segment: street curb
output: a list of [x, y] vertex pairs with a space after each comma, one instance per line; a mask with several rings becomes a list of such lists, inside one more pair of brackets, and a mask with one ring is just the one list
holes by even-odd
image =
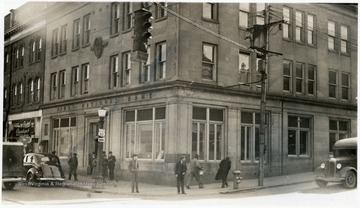
[[[236, 189], [232, 189], [224, 191], [220, 191], [219, 194], [232, 194], [239, 193], [250, 192], [264, 189], [280, 187], [285, 186], [295, 185], [299, 184], [306, 183], [314, 182], [314, 180], [305, 180], [307, 181], [295, 182], [283, 184], [278, 184], [265, 186], [261, 186], [244, 188]], [[103, 193], [120, 194], [124, 194], [119, 192], [115, 192], [104, 190], [94, 190], [96, 189], [82, 187], [70, 185], [66, 185], [65, 188], [82, 191], [94, 193]]]
[[248, 192], [260, 190], [264, 189], [280, 187], [285, 186], [295, 185], [299, 184], [306, 183], [314, 182], [314, 180], [309, 180], [305, 181], [297, 182], [283, 184], [269, 185], [270, 186], [252, 187], [239, 189], [235, 189], [218, 192], [221, 194], [230, 194], [237, 193]]
[[96, 190], [95, 190], [91, 188], [87, 188], [76, 186], [69, 185], [65, 185], [65, 188], [76, 190], [89, 192], [94, 193], [101, 193], [104, 191]]

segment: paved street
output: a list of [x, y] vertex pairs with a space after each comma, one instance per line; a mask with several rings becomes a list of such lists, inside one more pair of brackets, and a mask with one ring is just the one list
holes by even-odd
[[193, 207], [200, 204], [209, 207], [233, 207], [240, 204], [249, 207], [279, 207], [279, 205], [286, 207], [329, 207], [357, 207], [358, 201], [357, 190], [351, 190], [345, 189], [340, 185], [331, 185], [325, 188], [318, 188], [314, 182], [306, 182], [305, 183], [255, 190], [251, 190], [244, 192], [234, 192], [230, 194], [226, 194], [198, 195], [206, 189], [194, 189], [188, 190], [188, 195], [179, 195], [171, 193], [164, 195], [158, 195], [142, 193], [140, 194], [130, 194], [132, 193], [123, 194], [103, 192], [101, 193], [91, 193], [87, 191], [76, 190], [62, 187], [17, 187], [12, 191], [2, 189], [2, 202], [5, 207], [25, 207], [31, 207], [35, 205], [41, 205], [45, 207], [50, 204], [55, 205], [63, 205], [67, 207], [78, 204], [90, 206], [121, 205], [128, 207], [136, 207], [139, 205], [162, 207]]

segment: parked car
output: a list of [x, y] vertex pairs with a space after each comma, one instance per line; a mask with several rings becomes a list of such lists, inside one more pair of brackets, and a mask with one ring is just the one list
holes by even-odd
[[319, 187], [323, 187], [327, 186], [328, 182], [333, 182], [342, 183], [347, 188], [355, 188], [357, 185], [357, 138], [348, 138], [346, 139], [342, 139], [336, 142], [333, 147], [334, 153], [333, 157], [330, 157], [326, 162], [321, 164], [320, 166], [316, 168], [314, 174], [314, 178], [316, 183]]
[[51, 182], [55, 182], [60, 183], [64, 181], [65, 177], [61, 167], [60, 160], [56, 155], [47, 153], [29, 153], [24, 156], [24, 167], [26, 168], [27, 172], [26, 176], [26, 180], [29, 185], [41, 186], [42, 185], [47, 185]]

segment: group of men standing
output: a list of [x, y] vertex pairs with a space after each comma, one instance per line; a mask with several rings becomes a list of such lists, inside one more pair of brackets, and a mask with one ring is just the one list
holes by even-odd
[[[187, 172], [186, 158], [185, 156], [181, 156], [179, 161], [175, 164], [175, 175], [177, 179], [177, 194], [186, 194], [185, 189], [185, 176]], [[199, 155], [196, 153], [190, 163], [190, 174], [186, 186], [187, 189], [190, 189], [190, 185], [193, 178], [195, 178], [197, 182], [200, 189], [204, 187], [201, 177], [203, 174], [203, 169], [200, 164], [199, 159]], [[109, 180], [114, 180], [114, 170], [116, 159], [110, 150], [108, 158], [105, 152], [103, 152], [102, 170], [102, 174], [105, 183], [109, 175]], [[221, 161], [219, 165], [219, 169], [216, 175], [215, 180], [222, 180], [222, 184], [221, 188], [228, 187], [227, 178], [228, 173], [231, 168], [231, 164], [230, 157], [227, 157]], [[138, 174], [139, 168], [138, 157], [135, 153], [129, 163], [128, 169], [131, 174], [132, 192], [136, 191], [136, 193], [139, 193], [138, 180]], [[77, 175], [76, 170], [78, 165], [77, 154], [73, 152], [73, 156], [69, 159], [68, 163], [70, 168], [69, 176], [69, 180], [71, 180], [71, 176], [74, 175], [74, 179], [77, 180]], [[92, 175], [97, 166], [97, 158], [94, 152], [89, 160], [88, 175]]]
[[[102, 160], [102, 176], [104, 180], [105, 183], [107, 179], [112, 180], [114, 180], [114, 170], [115, 166], [116, 158], [112, 153], [110, 150], [109, 155], [108, 157], [105, 152], [104, 150]], [[97, 158], [94, 152], [93, 153], [90, 159], [89, 160], [89, 164], [87, 173], [88, 175], [92, 175], [94, 174], [97, 167]]]

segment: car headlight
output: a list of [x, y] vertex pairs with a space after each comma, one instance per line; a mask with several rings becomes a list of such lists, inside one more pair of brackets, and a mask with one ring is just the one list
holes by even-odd
[[323, 163], [319, 166], [323, 169], [325, 169], [325, 163]]
[[341, 169], [342, 165], [339, 163], [338, 165], [337, 163], [337, 167], [336, 165], [337, 169]]

